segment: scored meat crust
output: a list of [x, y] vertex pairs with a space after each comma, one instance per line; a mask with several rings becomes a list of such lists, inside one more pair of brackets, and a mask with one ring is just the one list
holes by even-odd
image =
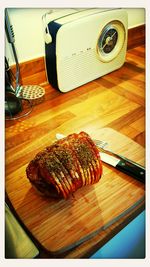
[[71, 134], [64, 138], [47, 147], [42, 151], [38, 153], [35, 157], [29, 164], [26, 169], [27, 177], [35, 188], [39, 191], [46, 196], [57, 197], [61, 197], [68, 198], [68, 196], [83, 186], [92, 184], [96, 183], [100, 180], [102, 173], [102, 165], [98, 149], [88, 134], [84, 132], [80, 132], [79, 134]]

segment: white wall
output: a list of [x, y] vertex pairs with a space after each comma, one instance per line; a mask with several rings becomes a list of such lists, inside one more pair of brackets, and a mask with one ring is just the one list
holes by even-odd
[[[15, 45], [17, 52], [19, 63], [26, 61], [43, 56], [44, 56], [44, 43], [43, 32], [42, 15], [46, 13], [50, 9], [32, 8], [12, 8], [8, 9], [9, 15], [13, 28], [15, 35]], [[141, 25], [145, 23], [145, 8], [135, 8], [137, 9], [129, 8], [131, 9], [126, 9], [128, 13], [128, 28], [132, 28], [136, 26]], [[5, 54], [8, 60], [10, 65], [15, 64], [12, 52], [11, 45], [7, 41], [6, 35], [5, 37]]]
[[132, 28], [140, 25], [145, 24], [145, 18], [146, 14], [145, 13], [145, 9], [143, 8], [135, 8], [137, 9], [129, 8], [131, 9], [126, 9], [128, 14], [128, 28]]

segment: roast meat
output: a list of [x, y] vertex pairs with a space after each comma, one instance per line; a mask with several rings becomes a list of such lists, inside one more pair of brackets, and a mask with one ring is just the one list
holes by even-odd
[[79, 134], [71, 134], [64, 138], [47, 147], [42, 151], [38, 153], [35, 157], [28, 165], [26, 171], [27, 176], [30, 181], [35, 188], [39, 191], [46, 196], [68, 198], [68, 196], [74, 192], [79, 188], [86, 185], [91, 185], [98, 182], [100, 180], [102, 173], [102, 165], [99, 152], [96, 146], [88, 134], [84, 132], [80, 132]]

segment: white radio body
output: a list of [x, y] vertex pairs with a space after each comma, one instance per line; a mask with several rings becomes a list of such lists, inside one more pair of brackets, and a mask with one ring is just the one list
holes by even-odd
[[67, 92], [76, 88], [86, 83], [98, 78], [119, 68], [124, 64], [126, 55], [127, 43], [128, 21], [127, 12], [123, 9], [100, 9], [95, 8], [91, 9], [83, 9], [79, 10], [75, 9], [70, 9], [60, 10], [49, 14], [45, 14], [44, 17], [46, 23], [44, 28], [45, 36], [45, 51], [46, 55], [45, 58], [47, 77], [50, 84], [62, 92]]

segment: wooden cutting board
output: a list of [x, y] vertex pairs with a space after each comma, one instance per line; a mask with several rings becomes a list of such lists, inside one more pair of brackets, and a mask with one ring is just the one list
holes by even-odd
[[[32, 187], [25, 174], [27, 163], [18, 168], [14, 168], [14, 171], [7, 175], [6, 180], [6, 190], [9, 198], [15, 210], [23, 223], [38, 242], [47, 250], [58, 255], [65, 252], [95, 235], [114, 221], [124, 216], [143, 200], [145, 192], [144, 184], [141, 183], [133, 178], [126, 175], [103, 163], [103, 175], [99, 183], [91, 186], [87, 186], [80, 189], [72, 196], [67, 200], [54, 200], [49, 198], [45, 198], [39, 195]], [[125, 156], [143, 165], [144, 165], [144, 148], [127, 137], [109, 128], [102, 128], [90, 137], [108, 141], [108, 147], [116, 152], [121, 153]], [[37, 147], [32, 146], [32, 150], [37, 150]]]

